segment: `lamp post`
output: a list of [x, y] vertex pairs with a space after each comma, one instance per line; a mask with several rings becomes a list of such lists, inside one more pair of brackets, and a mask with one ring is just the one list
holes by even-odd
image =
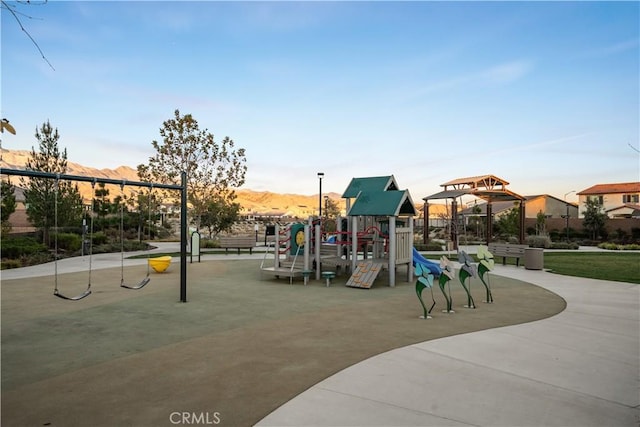
[[322, 215], [322, 178], [324, 177], [324, 173], [322, 172], [318, 172], [317, 175], [319, 179], [319, 214], [318, 216], [321, 221]]
[[570, 193], [575, 193], [575, 189], [570, 191], [564, 194], [564, 200], [566, 208], [566, 213], [565, 217], [566, 221], [566, 239], [568, 243], [569, 241], [569, 221], [570, 215], [569, 210], [569, 206], [566, 200], [567, 195], [572, 194]]

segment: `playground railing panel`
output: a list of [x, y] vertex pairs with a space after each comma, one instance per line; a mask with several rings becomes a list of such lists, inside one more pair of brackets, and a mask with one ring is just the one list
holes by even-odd
[[410, 228], [406, 227], [398, 227], [396, 230], [396, 264], [402, 264], [411, 262], [413, 254], [412, 250], [413, 246], [413, 235]]
[[228, 249], [237, 249], [239, 255], [240, 253], [240, 249], [249, 249], [250, 254], [252, 254], [252, 250], [256, 245], [255, 236], [223, 236], [219, 238], [219, 243], [221, 248], [225, 248], [225, 252], [228, 253]]
[[503, 265], [506, 265], [506, 258], [516, 258], [516, 265], [519, 266], [520, 258], [524, 257], [525, 251], [529, 246], [527, 245], [512, 244], [506, 243], [489, 243], [488, 247], [489, 251], [495, 257], [503, 257]]

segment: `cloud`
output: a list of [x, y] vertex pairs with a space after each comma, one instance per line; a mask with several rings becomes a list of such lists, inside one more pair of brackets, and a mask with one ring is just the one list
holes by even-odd
[[630, 50], [637, 49], [640, 43], [637, 38], [627, 40], [618, 42], [605, 46], [598, 47], [578, 54], [576, 58], [601, 58], [610, 56], [625, 52]]
[[407, 98], [420, 98], [438, 92], [463, 89], [474, 87], [505, 85], [510, 84], [524, 77], [532, 70], [533, 66], [532, 61], [520, 60], [511, 61], [499, 64], [483, 69], [472, 72], [433, 82], [415, 90], [411, 93], [413, 94]]
[[496, 84], [508, 84], [520, 79], [528, 73], [532, 67], [531, 63], [527, 61], [513, 61], [511, 62], [497, 65], [485, 71], [479, 78], [479, 80], [489, 83]]

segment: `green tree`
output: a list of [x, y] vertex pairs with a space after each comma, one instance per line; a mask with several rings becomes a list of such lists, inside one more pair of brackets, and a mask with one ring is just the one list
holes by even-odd
[[0, 206], [1, 230], [2, 234], [8, 233], [11, 229], [11, 225], [8, 220], [11, 214], [15, 212], [16, 208], [15, 187], [8, 181], [1, 181], [0, 184], [1, 208]]
[[500, 216], [496, 223], [500, 233], [510, 236], [514, 236], [518, 235], [519, 227], [519, 210], [517, 206], [513, 206], [507, 213]]
[[476, 233], [476, 237], [480, 238], [483, 236], [482, 227], [482, 218], [479, 216], [482, 211], [481, 207], [476, 204], [475, 203], [472, 209], [472, 214], [470, 218], [469, 217], [469, 222], [470, 228], [475, 229]]
[[225, 201], [214, 196], [208, 203], [206, 211], [200, 215], [200, 224], [207, 228], [210, 239], [222, 231], [229, 230], [235, 221], [239, 218], [239, 214], [241, 207], [239, 203]]
[[128, 197], [120, 198], [116, 198], [119, 207], [122, 200], [123, 226], [125, 230], [135, 228], [137, 235], [137, 240], [141, 242], [145, 239], [153, 240], [154, 228], [154, 222], [156, 215], [155, 211], [158, 204], [156, 195], [149, 191], [141, 192], [135, 192]]
[[539, 235], [546, 235], [546, 214], [541, 210], [537, 213], [536, 218], [536, 233]]
[[325, 200], [325, 205], [323, 209], [324, 223], [323, 227], [325, 232], [335, 232], [337, 229], [337, 219], [340, 214], [340, 207], [336, 201], [332, 199], [327, 197]]
[[[57, 226], [79, 225], [82, 215], [82, 200], [77, 185], [73, 185], [70, 181], [36, 177], [32, 177], [27, 180], [21, 177], [22, 184], [25, 189], [25, 202], [27, 206], [27, 215], [30, 222], [42, 231], [43, 243], [50, 246], [50, 230], [56, 222], [55, 213], [56, 215], [55, 203], [56, 197], [58, 202], [57, 211]], [[31, 157], [26, 161], [26, 169], [31, 170], [59, 174], [64, 174], [67, 170], [67, 153], [65, 148], [61, 153], [58, 147], [59, 134], [57, 129], [53, 129], [48, 120], [40, 129], [36, 128], [35, 136], [39, 143], [39, 152], [32, 147]]]
[[206, 129], [201, 130], [196, 120], [190, 114], [182, 115], [176, 108], [173, 118], [165, 121], [160, 129], [161, 143], [155, 140], [151, 143], [157, 154], [149, 158], [148, 165], [138, 165], [138, 174], [142, 180], [176, 184], [180, 184], [182, 171], [186, 172], [187, 182], [188, 201], [192, 208], [191, 216], [199, 222], [203, 215], [213, 203], [215, 205], [221, 202], [230, 206], [236, 198], [235, 190], [245, 183], [246, 165], [245, 150], [241, 148], [236, 149], [233, 139], [226, 137], [219, 143], [214, 140], [214, 135]]
[[593, 240], [597, 239], [604, 230], [605, 224], [608, 217], [603, 211], [603, 205], [596, 199], [587, 198], [585, 206], [586, 210], [582, 212], [584, 217], [583, 222], [583, 226], [591, 233], [591, 237]]
[[[93, 210], [96, 214], [99, 220], [103, 220], [106, 215], [111, 212], [111, 202], [109, 198], [109, 189], [107, 189], [105, 183], [98, 183], [98, 187], [94, 189]], [[101, 221], [103, 232], [104, 230], [104, 221]]]

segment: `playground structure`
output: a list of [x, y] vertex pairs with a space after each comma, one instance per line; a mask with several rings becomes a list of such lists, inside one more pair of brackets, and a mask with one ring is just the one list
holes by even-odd
[[[0, 175], [19, 176], [26, 177], [51, 179], [57, 182], [61, 180], [89, 182], [93, 185], [100, 183], [118, 185], [122, 188], [126, 185], [141, 187], [174, 190], [181, 190], [181, 215], [180, 252], [181, 267], [180, 270], [180, 302], [187, 302], [187, 265], [186, 261], [187, 257], [187, 187], [186, 172], [181, 172], [181, 185], [119, 180], [97, 177], [91, 177], [76, 175], [60, 174], [30, 170], [0, 168]], [[54, 290], [54, 295], [62, 299], [76, 301], [83, 299], [91, 294], [91, 270], [89, 270], [89, 280], [87, 288], [83, 293], [72, 297], [65, 296], [58, 288], [57, 259], [57, 252], [56, 254], [55, 261], [54, 281], [55, 285]], [[131, 289], [140, 289], [149, 282], [149, 271], [147, 268], [147, 275], [139, 284], [130, 286], [124, 284], [124, 277], [122, 274], [120, 287]], [[57, 190], [55, 203], [56, 211], [55, 217], [57, 222]]]
[[[276, 225], [276, 237], [272, 252], [266, 251], [261, 267], [261, 273], [290, 278], [290, 284], [295, 277], [308, 277], [314, 272], [318, 281], [329, 268], [336, 272], [349, 271], [351, 276], [346, 285], [350, 287], [370, 288], [380, 272], [385, 268], [389, 273], [389, 286], [395, 286], [397, 266], [407, 266], [406, 282], [412, 281], [414, 264], [418, 263], [439, 276], [439, 265], [422, 258], [418, 259], [413, 244], [413, 218], [417, 213], [408, 190], [400, 190], [393, 175], [376, 177], [353, 178], [341, 197], [346, 198], [347, 218], [337, 218], [337, 230], [325, 239], [320, 219], [309, 218], [308, 223], [294, 223], [282, 229]], [[273, 265], [267, 265], [268, 256], [273, 256]]]

